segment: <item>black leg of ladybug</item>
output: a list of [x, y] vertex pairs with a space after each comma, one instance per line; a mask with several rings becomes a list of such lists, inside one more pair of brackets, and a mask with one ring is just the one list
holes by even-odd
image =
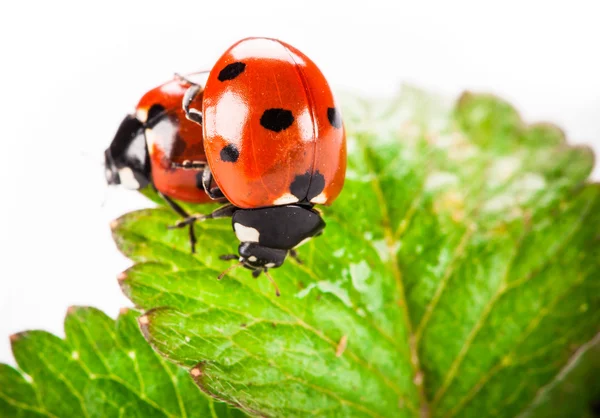
[[183, 109], [188, 119], [199, 124], [202, 124], [202, 113], [199, 109], [191, 108], [190, 107], [191, 102], [195, 99], [198, 94], [202, 92], [202, 85], [194, 84], [187, 89], [184, 95], [182, 103]]
[[224, 195], [218, 186], [211, 187], [213, 182], [213, 178], [212, 173], [208, 164], [204, 169], [202, 179], [203, 186], [205, 191], [210, 198], [214, 200], [222, 199], [225, 197]]
[[180, 163], [172, 162], [170, 167], [174, 169], [179, 168], [191, 170], [198, 170], [196, 171], [204, 170], [206, 166], [206, 162], [200, 162], [187, 160]]
[[193, 225], [197, 221], [203, 221], [207, 219], [214, 219], [221, 218], [232, 217], [234, 213], [238, 209], [236, 206], [229, 204], [221, 207], [209, 214], [195, 214], [187, 216], [186, 219], [179, 222], [172, 226], [168, 227], [169, 229], [182, 228], [188, 225]]
[[290, 257], [295, 260], [298, 264], [303, 264], [303, 262], [298, 256], [298, 254], [296, 250], [295, 249], [291, 249], [289, 252]]
[[[158, 195], [178, 214], [182, 217], [186, 219], [190, 216], [183, 208], [170, 198], [157, 190]], [[191, 249], [191, 253], [195, 253], [195, 246], [197, 241], [193, 224], [189, 224], [189, 237]]]

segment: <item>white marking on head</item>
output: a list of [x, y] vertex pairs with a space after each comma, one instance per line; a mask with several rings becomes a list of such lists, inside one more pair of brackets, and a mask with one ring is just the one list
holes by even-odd
[[260, 237], [259, 231], [254, 228], [245, 226], [239, 223], [235, 223], [234, 228], [237, 238], [242, 242], [259, 242], [259, 235]]
[[255, 256], [251, 256], [247, 258], [249, 259], [248, 260], [252, 262], [253, 262], [257, 261], [257, 257]]
[[271, 268], [275, 266], [275, 263], [268, 263], [265, 265], [266, 266], [264, 267]]
[[134, 175], [133, 171], [128, 167], [124, 167], [119, 169], [119, 176], [121, 184], [127, 188], [134, 189], [139, 189], [140, 185]]
[[135, 117], [142, 123], [146, 123], [148, 116], [148, 109], [146, 108], [139, 108], [136, 110]]
[[327, 200], [327, 196], [324, 191], [310, 200], [311, 203], [322, 204], [324, 204]]
[[285, 205], [288, 204], [298, 202], [299, 200], [297, 197], [290, 193], [285, 193], [271, 203], [275, 206]]

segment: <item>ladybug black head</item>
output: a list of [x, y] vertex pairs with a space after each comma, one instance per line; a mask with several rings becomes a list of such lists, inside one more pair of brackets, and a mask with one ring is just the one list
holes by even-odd
[[253, 242], [242, 242], [239, 246], [238, 251], [240, 256], [240, 260], [246, 268], [253, 270], [261, 270], [278, 267], [282, 265], [288, 253], [287, 250], [266, 247]]
[[144, 134], [144, 125], [133, 116], [128, 115], [121, 123], [113, 140], [109, 147], [105, 152], [105, 168], [106, 180], [109, 185], [116, 185], [121, 184], [130, 189], [139, 189], [145, 187], [150, 181], [150, 166], [149, 157]]

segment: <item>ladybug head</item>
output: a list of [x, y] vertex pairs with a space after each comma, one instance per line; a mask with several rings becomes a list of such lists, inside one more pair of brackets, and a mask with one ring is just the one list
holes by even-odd
[[219, 280], [232, 270], [241, 266], [246, 268], [252, 270], [252, 277], [257, 278], [263, 271], [275, 289], [276, 296], [280, 296], [280, 292], [276, 283], [268, 272], [270, 268], [278, 267], [282, 265], [288, 253], [287, 250], [265, 247], [253, 242], [242, 242], [239, 247], [240, 258], [233, 254], [223, 255], [220, 259], [227, 260], [239, 259], [238, 263], [230, 267], [221, 273], [218, 278]]
[[119, 127], [113, 140], [109, 147], [105, 152], [105, 170], [106, 180], [109, 185], [117, 185], [121, 184], [130, 189], [140, 189], [146, 186], [150, 181], [150, 166], [149, 157], [144, 134], [144, 127], [142, 123], [133, 116], [127, 115]]
[[280, 267], [284, 262], [288, 252], [287, 250], [266, 247], [254, 242], [242, 242], [239, 246], [238, 251], [240, 255], [240, 262], [242, 262], [244, 267], [256, 271], [267, 270], [265, 269]]

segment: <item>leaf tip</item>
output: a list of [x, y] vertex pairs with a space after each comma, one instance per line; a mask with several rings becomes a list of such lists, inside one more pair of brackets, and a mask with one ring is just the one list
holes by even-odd
[[124, 272], [122, 272], [117, 276], [117, 280], [120, 282], [122, 282], [126, 280], [127, 278], [127, 274], [124, 270]]
[[196, 366], [190, 370], [190, 374], [191, 374], [193, 378], [197, 378], [201, 376], [202, 375], [202, 371], [200, 367]]
[[74, 305], [67, 307], [67, 316], [76, 314], [80, 307], [75, 305]]
[[149, 325], [149, 320], [148, 315], [141, 315], [138, 320], [139, 324], [143, 327], [147, 327], [148, 323]]
[[150, 334], [149, 328], [150, 320], [148, 314], [148, 313], [147, 313], [139, 317], [138, 317], [137, 321], [141, 331], [145, 339], [152, 344], [152, 337]]
[[594, 151], [593, 147], [587, 144], [576, 144], [570, 146], [571, 149], [579, 154], [581, 157], [589, 159], [590, 163], [590, 164], [593, 168], [596, 164], [596, 155]]
[[111, 221], [109, 225], [112, 232], [116, 232], [115, 231], [118, 227], [120, 225], [120, 221], [118, 219], [114, 219], [116, 220]]
[[25, 332], [20, 332], [13, 334], [9, 336], [10, 343], [13, 344], [27, 337], [29, 333], [28, 331], [23, 331]]
[[473, 92], [469, 90], [464, 90], [460, 95], [457, 100], [457, 107], [459, 107], [463, 105], [471, 99], [474, 95], [474, 93]]

